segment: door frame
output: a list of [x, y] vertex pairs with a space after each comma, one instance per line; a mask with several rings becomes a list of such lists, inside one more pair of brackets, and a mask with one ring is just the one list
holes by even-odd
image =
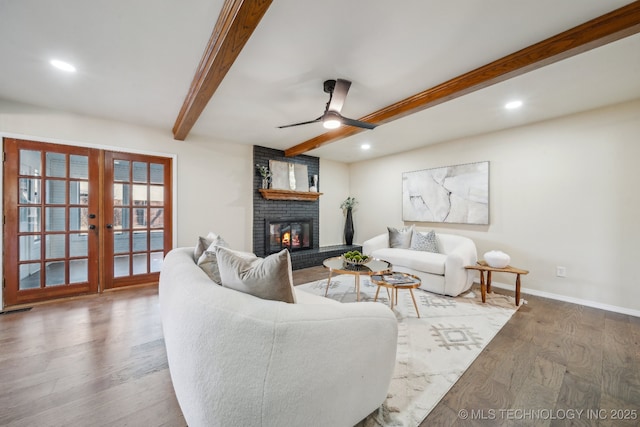
[[[26, 134], [22, 134], [0, 131], [0, 147], [4, 154], [4, 138], [12, 138], [53, 144], [66, 145], [85, 148], [91, 148], [109, 151], [117, 151], [126, 153], [137, 154], [169, 158], [172, 160], [172, 174], [171, 183], [172, 187], [171, 238], [171, 248], [175, 247], [177, 240], [177, 226], [178, 216], [177, 212], [178, 188], [178, 163], [177, 165], [178, 155], [174, 153], [161, 152], [149, 150], [135, 149], [124, 147], [84, 142]], [[0, 288], [0, 311], [5, 309], [4, 290], [4, 282]], [[4, 188], [4, 158], [0, 165], [0, 188]], [[0, 262], [0, 277], [4, 278], [4, 262]], [[0, 211], [4, 214], [4, 203], [3, 198], [0, 198]], [[0, 244], [0, 257], [4, 260], [4, 248]], [[0, 230], [0, 237], [4, 242], [4, 225]], [[103, 292], [102, 286], [99, 286], [99, 292]]]

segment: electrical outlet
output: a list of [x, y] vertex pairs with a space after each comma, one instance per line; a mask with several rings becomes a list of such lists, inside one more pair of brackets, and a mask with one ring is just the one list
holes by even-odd
[[566, 271], [566, 267], [562, 266], [557, 266], [556, 269], [556, 273], [557, 277], [566, 277], [567, 272]]

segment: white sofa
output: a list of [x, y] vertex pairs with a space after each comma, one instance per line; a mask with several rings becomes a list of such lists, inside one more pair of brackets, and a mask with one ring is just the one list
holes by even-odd
[[386, 397], [395, 362], [397, 338], [397, 320], [389, 308], [381, 303], [365, 302], [343, 304], [296, 289], [296, 304], [262, 299], [214, 284], [193, 260], [194, 248], [179, 248], [171, 251], [165, 258], [160, 277], [159, 292], [160, 308], [170, 373], [176, 395], [189, 427], [213, 426], [352, 426], [378, 408]]
[[475, 275], [473, 270], [466, 270], [464, 266], [477, 264], [477, 252], [475, 244], [471, 239], [457, 235], [436, 233], [437, 242], [441, 253], [436, 253], [406, 249], [389, 247], [389, 233], [383, 233], [368, 240], [363, 243], [363, 253], [390, 262], [393, 266], [393, 270], [413, 274], [421, 278], [421, 289], [438, 294], [456, 296], [466, 291], [471, 287]]

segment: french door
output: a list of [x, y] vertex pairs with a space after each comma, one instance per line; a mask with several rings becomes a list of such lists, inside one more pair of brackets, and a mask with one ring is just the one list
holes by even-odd
[[5, 138], [3, 187], [4, 225], [3, 260], [5, 305], [13, 305], [96, 292], [117, 287], [156, 281], [165, 253], [171, 248], [171, 160], [166, 158], [113, 152], [95, 149]]
[[104, 246], [105, 260], [104, 288], [108, 289], [135, 284], [157, 281], [164, 256], [171, 246], [171, 198], [170, 183], [171, 166], [170, 159], [115, 152], [105, 152], [104, 173], [105, 180], [104, 197], [105, 204], [103, 228], [105, 232]]

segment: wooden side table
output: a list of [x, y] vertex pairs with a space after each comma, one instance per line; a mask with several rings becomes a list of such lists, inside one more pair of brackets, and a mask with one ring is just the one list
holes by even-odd
[[[476, 265], [470, 266], [465, 266], [465, 269], [474, 270], [478, 270], [480, 274], [480, 279], [482, 302], [486, 303], [486, 293], [491, 291], [492, 272], [500, 272], [516, 274], [515, 293], [515, 303], [518, 307], [520, 300], [520, 291], [521, 283], [520, 276], [528, 274], [529, 271], [509, 266], [502, 268], [498, 268], [490, 267], [485, 261], [481, 260]], [[484, 272], [487, 272], [487, 278], [485, 283]]]
[[[371, 281], [378, 286], [374, 299], [374, 303], [377, 300], [381, 286], [387, 288], [387, 293], [389, 289], [391, 289], [390, 300], [390, 307], [393, 311], [394, 305], [398, 305], [398, 289], [408, 289], [410, 293], [418, 318], [420, 318], [420, 314], [413, 291], [413, 289], [417, 289], [421, 284], [421, 279], [414, 275], [406, 273], [393, 272], [387, 277], [384, 275], [371, 275]], [[399, 279], [399, 282], [394, 282], [393, 279]]]

